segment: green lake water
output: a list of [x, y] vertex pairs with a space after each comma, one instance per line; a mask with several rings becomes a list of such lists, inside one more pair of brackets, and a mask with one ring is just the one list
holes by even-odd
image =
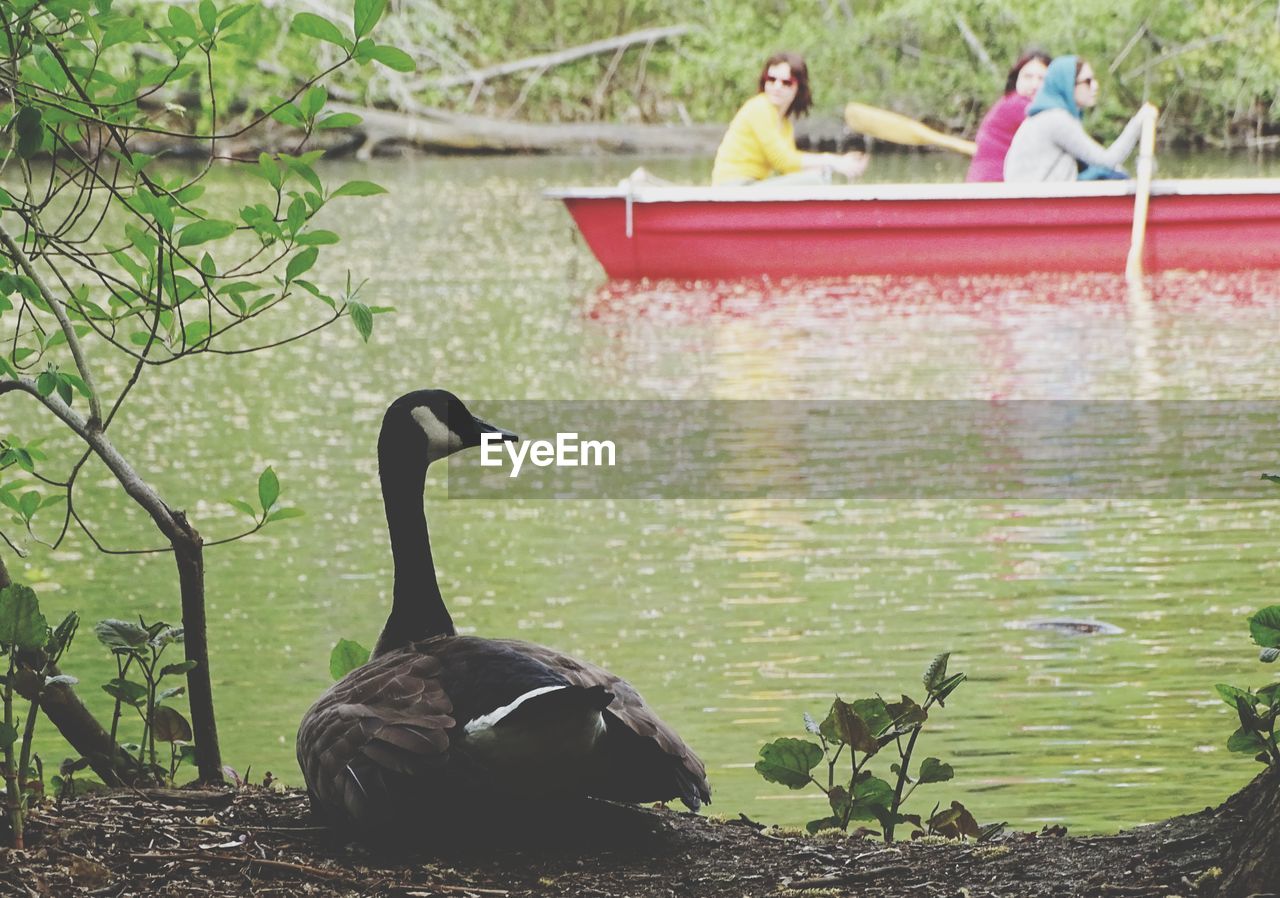
[[[486, 416], [486, 400], [1080, 400], [1131, 401], [1136, 416], [1153, 401], [1280, 399], [1280, 277], [1267, 273], [1158, 275], [1149, 305], [1130, 306], [1119, 277], [908, 279], [609, 287], [560, 206], [539, 196], [546, 186], [616, 182], [636, 159], [404, 159], [328, 166], [326, 179], [370, 178], [389, 187], [390, 195], [345, 203], [326, 219], [345, 241], [324, 256], [322, 274], [336, 287], [349, 267], [369, 304], [393, 306], [364, 346], [348, 322], [270, 353], [193, 362], [143, 385], [114, 436], [145, 475], [212, 540], [243, 525], [224, 498], [254, 496], [257, 472], [270, 463], [305, 516], [207, 554], [212, 671], [226, 763], [300, 784], [292, 747], [298, 718], [329, 681], [327, 653], [340, 636], [372, 644], [389, 607], [390, 560], [375, 473], [375, 435], [385, 404], [410, 388], [445, 386]], [[449, 497], [443, 469], [431, 477], [426, 501], [442, 588], [463, 632], [538, 640], [605, 665], [630, 679], [707, 762], [716, 812], [794, 824], [825, 814], [821, 795], [768, 785], [751, 769], [760, 744], [782, 735], [803, 736], [802, 712], [823, 715], [833, 696], [918, 694], [921, 670], [941, 650], [970, 677], [927, 730], [920, 749], [955, 765], [954, 782], [920, 790], [915, 811], [958, 797], [982, 820], [1103, 832], [1214, 804], [1251, 778], [1257, 765], [1224, 749], [1235, 716], [1213, 693], [1214, 682], [1258, 685], [1268, 677], [1246, 635], [1245, 614], [1277, 599], [1280, 490], [1268, 484], [1223, 496], [1099, 489], [1066, 496], [901, 495], [467, 500]], [[168, 556], [101, 556], [81, 536], [11, 564], [15, 578], [35, 585], [49, 616], [178, 618], [176, 579]], [[155, 545], [149, 525], [91, 466], [78, 505], [109, 546]], [[957, 179], [963, 164], [947, 156], [877, 156], [870, 176], [885, 180]], [[112, 664], [86, 627], [65, 663], [101, 711]], [[1273, 163], [1200, 157], [1167, 160], [1161, 174], [1266, 174]], [[1104, 622], [1120, 632], [1086, 636], [1027, 627], [1030, 622], [1062, 618]], [[705, 177], [706, 161], [646, 160], [656, 174], [689, 181]], [[24, 432], [32, 406], [6, 397], [0, 432]], [[1274, 451], [1234, 460], [1242, 479], [1280, 468]], [[54, 765], [64, 749], [46, 736], [41, 753]], [[676, 437], [653, 421], [656, 450]], [[272, 322], [263, 333], [284, 335], [288, 322]], [[876, 439], [874, 414], [859, 441]], [[519, 432], [521, 420], [493, 420]]]

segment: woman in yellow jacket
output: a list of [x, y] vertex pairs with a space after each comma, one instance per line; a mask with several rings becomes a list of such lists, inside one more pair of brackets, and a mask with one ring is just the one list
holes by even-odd
[[717, 151], [712, 177], [712, 185], [745, 185], [767, 180], [771, 183], [828, 183], [833, 171], [852, 179], [860, 176], [867, 166], [866, 155], [854, 152], [843, 154], [801, 152], [796, 148], [792, 120], [808, 111], [812, 104], [806, 63], [798, 54], [782, 52], [769, 57], [761, 72], [758, 85], [759, 93], [744, 104], [735, 116]]

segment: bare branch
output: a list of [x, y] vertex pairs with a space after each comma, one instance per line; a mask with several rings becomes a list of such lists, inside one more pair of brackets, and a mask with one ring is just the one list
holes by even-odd
[[474, 84], [528, 69], [545, 69], [589, 56], [615, 51], [632, 45], [679, 37], [692, 31], [694, 27], [686, 24], [641, 30], [559, 51], [503, 63], [458, 75], [441, 78], [412, 85], [414, 92], [423, 88], [443, 88]]

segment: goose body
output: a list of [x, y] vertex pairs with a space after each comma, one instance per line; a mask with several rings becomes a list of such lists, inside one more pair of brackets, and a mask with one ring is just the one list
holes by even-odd
[[474, 418], [457, 398], [443, 391], [417, 391], [395, 401], [385, 414], [377, 451], [395, 570], [392, 610], [369, 662], [335, 684], [304, 714], [297, 736], [298, 759], [314, 806], [334, 824], [362, 833], [439, 831], [480, 808], [491, 814], [494, 801], [508, 805], [592, 797], [627, 802], [679, 800], [693, 810], [711, 799], [703, 764], [671, 728], [659, 719], [630, 684], [602, 668], [537, 644], [457, 635], [436, 582], [422, 500], [427, 465], [456, 451], [480, 444], [483, 433], [515, 438]]

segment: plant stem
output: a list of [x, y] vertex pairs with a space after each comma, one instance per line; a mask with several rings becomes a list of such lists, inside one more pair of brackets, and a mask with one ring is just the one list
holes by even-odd
[[922, 723], [913, 730], [906, 748], [901, 754], [901, 763], [895, 788], [893, 800], [889, 810], [889, 821], [885, 827], [885, 843], [892, 843], [895, 824], [902, 798], [902, 793], [906, 778], [910, 759], [914, 746], [922, 728]]

